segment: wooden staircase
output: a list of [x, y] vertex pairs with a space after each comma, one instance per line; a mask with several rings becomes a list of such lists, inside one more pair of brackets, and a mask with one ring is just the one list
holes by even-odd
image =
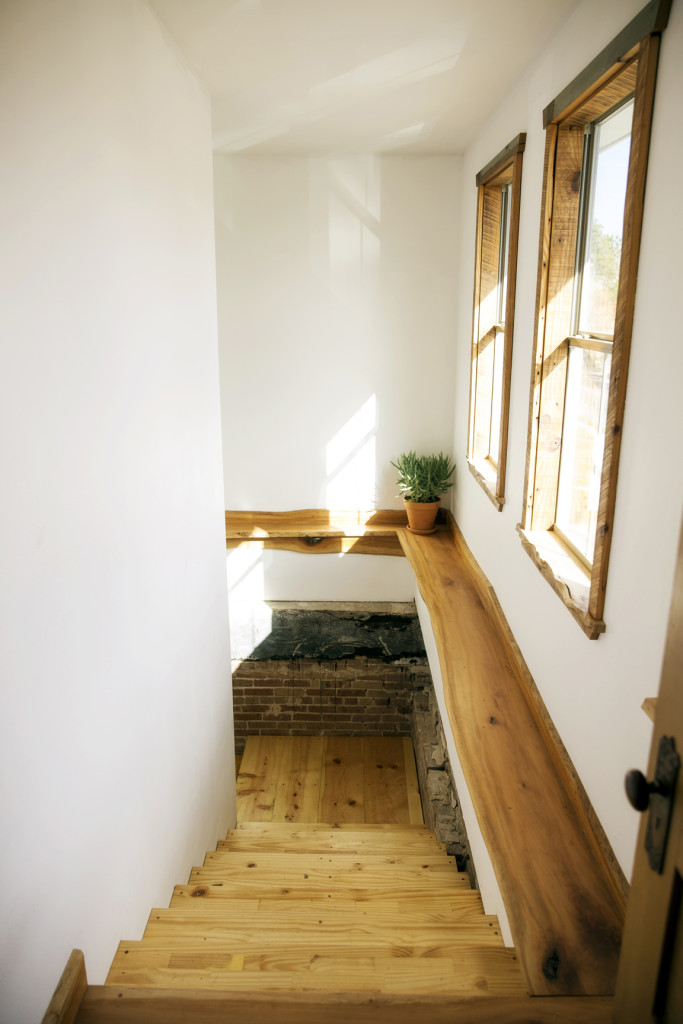
[[344, 825], [246, 822], [237, 826], [191, 874], [189, 885], [176, 886], [169, 909], [153, 909], [141, 941], [120, 943], [106, 985], [189, 989], [198, 988], [237, 992], [255, 991], [473, 995], [523, 995], [526, 989], [514, 950], [504, 947], [496, 917], [485, 916], [480, 897], [424, 825]]
[[121, 942], [104, 985], [88, 985], [83, 954], [74, 949], [42, 1023], [46, 1024], [263, 1024], [459, 1024], [609, 1024], [613, 1000], [603, 997], [532, 997], [515, 951], [504, 946], [496, 917], [485, 916], [480, 896], [422, 822], [413, 761], [401, 738], [249, 738], [237, 783], [238, 826], [191, 873], [188, 884], [176, 886], [168, 909], [153, 909], [141, 941]]

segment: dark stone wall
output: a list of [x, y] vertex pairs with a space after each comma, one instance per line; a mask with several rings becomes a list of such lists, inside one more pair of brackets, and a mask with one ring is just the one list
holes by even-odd
[[439, 841], [445, 843], [448, 854], [455, 857], [458, 870], [468, 872], [472, 888], [478, 887], [464, 820], [453, 776], [431, 674], [425, 685], [419, 685], [414, 692], [413, 707], [411, 718], [411, 731], [425, 822]]
[[248, 630], [241, 630], [238, 624], [231, 638], [234, 659], [256, 661], [296, 659], [312, 659], [327, 661], [363, 657], [390, 664], [399, 659], [414, 658], [425, 659], [425, 650], [418, 618], [414, 615], [323, 609], [317, 610], [285, 609], [273, 608], [269, 634], [254, 647]]

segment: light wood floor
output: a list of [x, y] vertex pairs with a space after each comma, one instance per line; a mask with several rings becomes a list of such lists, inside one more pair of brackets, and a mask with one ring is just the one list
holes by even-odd
[[352, 824], [422, 824], [423, 820], [412, 743], [409, 738], [393, 737], [348, 738], [344, 737], [248, 737], [237, 779], [237, 822], [266, 822]]

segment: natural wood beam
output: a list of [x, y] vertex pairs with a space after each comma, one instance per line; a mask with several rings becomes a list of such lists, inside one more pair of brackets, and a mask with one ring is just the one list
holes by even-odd
[[359, 537], [317, 536], [283, 537], [268, 537], [264, 539], [255, 539], [236, 537], [226, 537], [226, 545], [229, 550], [238, 548], [287, 550], [305, 554], [329, 554], [348, 553], [396, 556], [403, 557], [404, 553], [394, 530], [390, 535], [372, 534]]
[[355, 511], [316, 509], [306, 509], [282, 512], [260, 512], [226, 511], [226, 539], [258, 539], [292, 537], [336, 537], [393, 536], [397, 528], [407, 524], [406, 512], [395, 510]]

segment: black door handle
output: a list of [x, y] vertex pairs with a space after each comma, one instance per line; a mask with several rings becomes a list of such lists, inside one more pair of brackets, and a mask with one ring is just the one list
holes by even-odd
[[627, 772], [625, 778], [626, 794], [631, 805], [638, 811], [650, 810], [645, 841], [645, 846], [651, 868], [657, 873], [662, 873], [674, 795], [680, 762], [673, 737], [661, 736], [659, 746], [654, 781], [649, 782], [640, 770], [634, 769]]
[[625, 786], [628, 799], [632, 807], [639, 812], [646, 810], [650, 802], [650, 795], [653, 793], [663, 793], [662, 786], [656, 782], [648, 782], [646, 778], [641, 771], [636, 768], [627, 772], [625, 778]]

